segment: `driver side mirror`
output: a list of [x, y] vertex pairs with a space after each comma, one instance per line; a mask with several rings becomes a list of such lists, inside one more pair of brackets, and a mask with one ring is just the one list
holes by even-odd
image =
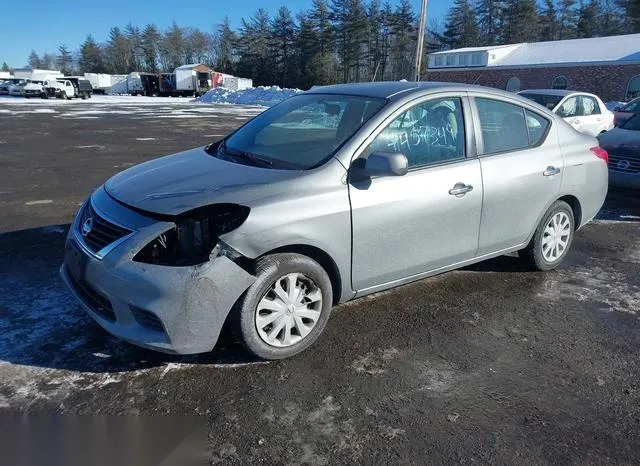
[[363, 178], [392, 176], [404, 176], [408, 171], [408, 162], [407, 158], [403, 153], [399, 152], [374, 151], [365, 159], [361, 158], [354, 161], [353, 167], [356, 168], [358, 176]]

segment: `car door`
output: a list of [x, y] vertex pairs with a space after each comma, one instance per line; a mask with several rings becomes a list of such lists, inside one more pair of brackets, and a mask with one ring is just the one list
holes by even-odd
[[409, 159], [409, 172], [403, 176], [373, 178], [363, 181], [350, 180], [349, 191], [352, 212], [352, 283], [354, 290], [367, 292], [387, 286], [395, 282], [472, 258], [477, 250], [482, 198], [482, 183], [479, 163], [470, 144], [471, 134], [467, 96], [447, 95], [411, 102], [395, 112], [365, 141], [364, 150], [356, 157], [365, 157], [374, 151], [401, 151]]
[[539, 218], [551, 202], [556, 199], [560, 190], [564, 162], [558, 145], [557, 134], [550, 119], [516, 102], [501, 100], [491, 96], [476, 94], [472, 99], [478, 132], [478, 148], [483, 184], [483, 196], [482, 217], [480, 227], [478, 256], [491, 254], [521, 245], [526, 242], [536, 226]]
[[581, 122], [581, 132], [595, 137], [605, 130], [606, 123], [600, 106], [594, 97], [586, 95], [579, 95], [579, 114]]
[[582, 126], [583, 122], [580, 113], [580, 101], [576, 95], [565, 98], [559, 105], [555, 112], [560, 116], [576, 130], [582, 133]]

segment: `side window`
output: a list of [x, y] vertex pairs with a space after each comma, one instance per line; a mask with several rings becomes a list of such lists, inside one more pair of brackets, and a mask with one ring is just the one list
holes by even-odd
[[525, 110], [526, 119], [529, 136], [529, 145], [534, 146], [538, 144], [545, 135], [547, 131], [549, 125], [549, 121], [545, 118], [529, 110]]
[[396, 151], [405, 154], [409, 162], [409, 168], [425, 166], [465, 158], [465, 138], [462, 105], [460, 98], [443, 98], [426, 101], [411, 108], [400, 115], [381, 132], [368, 147], [366, 153], [374, 151]]
[[529, 146], [529, 133], [528, 126], [525, 120], [525, 113], [523, 108], [517, 105], [501, 101], [482, 98], [476, 98], [475, 100], [478, 112], [484, 145], [484, 154], [488, 154], [517, 149], [525, 148]]
[[577, 97], [571, 97], [564, 102], [557, 111], [556, 113], [563, 118], [573, 117], [578, 115], [578, 101]]
[[601, 114], [601, 111], [597, 102], [593, 97], [587, 96], [580, 96], [581, 102], [582, 115], [586, 116], [591, 115], [597, 114]]

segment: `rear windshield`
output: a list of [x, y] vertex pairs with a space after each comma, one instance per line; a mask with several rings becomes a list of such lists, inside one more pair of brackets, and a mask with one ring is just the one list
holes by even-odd
[[274, 168], [285, 169], [310, 169], [323, 163], [379, 110], [384, 106], [385, 100], [367, 97], [342, 95], [302, 94], [291, 98], [267, 110], [246, 124], [224, 141], [220, 149], [232, 156], [246, 154], [252, 155], [269, 162]]
[[550, 95], [546, 94], [536, 93], [520, 93], [520, 95], [533, 101], [545, 107], [550, 110], [553, 110], [563, 98], [563, 96]]

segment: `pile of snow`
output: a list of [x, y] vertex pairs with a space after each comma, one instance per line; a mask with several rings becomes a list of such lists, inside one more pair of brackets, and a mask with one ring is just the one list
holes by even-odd
[[199, 98], [195, 99], [196, 102], [214, 104], [236, 104], [249, 105], [272, 106], [302, 91], [298, 89], [283, 89], [277, 86], [269, 87], [256, 87], [235, 91], [221, 87], [209, 91]]

